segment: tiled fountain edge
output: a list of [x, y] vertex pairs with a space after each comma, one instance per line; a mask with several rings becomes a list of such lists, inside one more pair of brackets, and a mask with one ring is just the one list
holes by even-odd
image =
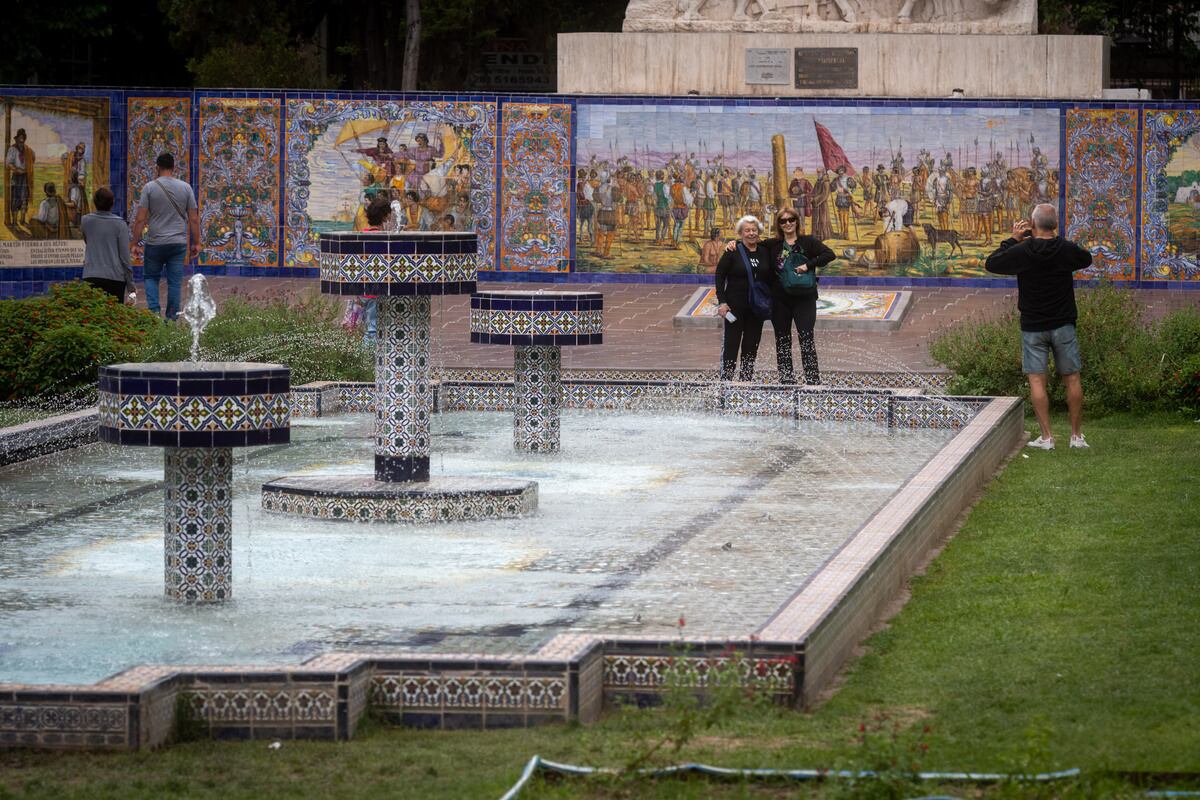
[[883, 617], [889, 605], [899, 596], [907, 580], [937, 544], [953, 533], [954, 524], [1025, 436], [1023, 404], [1018, 398], [994, 398], [975, 417], [849, 539], [757, 632], [764, 639], [804, 642], [804, 671], [798, 698], [800, 705], [810, 708], [831, 683], [853, 650]]
[[[919, 562], [942, 537], [1023, 434], [1022, 405], [1014, 398], [991, 399], [867, 524], [754, 635], [727, 640], [680, 640], [613, 638], [566, 634], [554, 637], [532, 656], [332, 653], [293, 667], [137, 666], [91, 686], [0, 686], [0, 747], [140, 749], [165, 744], [182, 728], [220, 738], [350, 738], [370, 704], [390, 719], [406, 724], [448, 728], [518, 726], [571, 719], [587, 722], [597, 717], [605, 699], [652, 703], [666, 687], [671, 660], [684, 658], [703, 669], [737, 659], [753, 680], [783, 704], [809, 704], [832, 679], [856, 642], [864, 637]], [[942, 404], [961, 398], [914, 398]], [[703, 691], [703, 675], [693, 684]]]

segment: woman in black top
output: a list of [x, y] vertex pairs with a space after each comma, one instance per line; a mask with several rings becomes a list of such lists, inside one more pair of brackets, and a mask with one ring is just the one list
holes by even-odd
[[814, 236], [798, 235], [799, 219], [797, 212], [789, 207], [778, 211], [775, 229], [779, 236], [762, 242], [770, 254], [769, 280], [772, 293], [772, 324], [775, 334], [778, 372], [782, 383], [795, 383], [792, 355], [791, 326], [796, 325], [806, 384], [820, 384], [820, 379], [814, 335], [816, 315], [817, 287], [796, 295], [785, 291], [780, 279], [780, 274], [788, 255], [798, 246], [807, 260], [798, 271], [815, 271], [833, 261], [836, 257], [833, 251]]
[[[752, 381], [755, 362], [765, 319], [754, 314], [751, 308], [749, 275], [738, 248], [734, 247], [723, 254], [715, 270], [716, 294], [719, 305], [716, 313], [725, 320], [720, 372], [721, 380], [732, 380], [740, 349], [741, 367], [737, 378], [742, 381]], [[759, 243], [762, 226], [756, 217], [748, 215], [738, 220], [736, 228], [756, 280], [768, 284], [772, 268], [768, 250]], [[732, 322], [728, 317], [731, 311], [734, 318]]]

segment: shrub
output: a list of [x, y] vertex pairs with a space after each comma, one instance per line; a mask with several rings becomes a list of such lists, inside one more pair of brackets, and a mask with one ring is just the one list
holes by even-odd
[[[1200, 350], [1200, 314], [1191, 308], [1172, 314], [1158, 326], [1147, 325], [1141, 303], [1135, 292], [1105, 283], [1077, 291], [1078, 318], [1077, 330], [1083, 362], [1082, 381], [1088, 414], [1102, 415], [1119, 411], [1145, 411], [1188, 398], [1188, 358]], [[1013, 310], [996, 319], [963, 321], [941, 333], [929, 346], [933, 358], [953, 371], [950, 391], [961, 394], [1029, 396], [1021, 366], [1021, 344], [1018, 314]], [[1055, 406], [1066, 405], [1062, 381], [1050, 380], [1050, 397]]]
[[[201, 338], [200, 359], [214, 361], [260, 361], [286, 364], [291, 370], [291, 384], [298, 385], [315, 380], [340, 380], [371, 381], [374, 376], [373, 354], [363, 348], [360, 336], [343, 330], [340, 325], [341, 303], [313, 292], [290, 305], [280, 298], [261, 305], [235, 296], [223, 301], [218, 308], [218, 314], [205, 329]], [[183, 328], [182, 358], [186, 358], [191, 343], [189, 330]], [[179, 347], [179, 342], [160, 340], [154, 344], [170, 349]]]
[[123, 305], [107, 294], [81, 281], [53, 285], [48, 295], [25, 299], [0, 301], [0, 399], [9, 400], [38, 396], [40, 402], [51, 403], [56, 399], [87, 393], [94, 388], [97, 364], [134, 359], [151, 331], [162, 325], [148, 312]]
[[1173, 369], [1168, 373], [1167, 380], [1169, 396], [1178, 403], [1179, 408], [1189, 413], [1200, 411], [1200, 353], [1196, 353], [1184, 359]]
[[[1090, 414], [1101, 415], [1121, 411], [1145, 411], [1158, 405], [1161, 399], [1162, 377], [1154, 334], [1144, 319], [1144, 309], [1135, 292], [1104, 283], [1077, 292], [1078, 313], [1077, 332], [1084, 366], [1082, 374], [1085, 402]], [[1055, 381], [1052, 399], [1065, 405], [1065, 396], [1060, 382]]]
[[1017, 313], [1012, 310], [995, 319], [974, 318], [962, 321], [941, 333], [930, 345], [930, 352], [935, 360], [951, 369], [953, 374], [948, 388], [951, 394], [967, 395], [1028, 396], [1028, 388], [1021, 369], [1021, 338]]
[[1162, 320], [1158, 327], [1157, 334], [1159, 346], [1162, 352], [1161, 358], [1168, 366], [1178, 366], [1193, 356], [1200, 354], [1200, 309], [1190, 307], [1174, 311]]

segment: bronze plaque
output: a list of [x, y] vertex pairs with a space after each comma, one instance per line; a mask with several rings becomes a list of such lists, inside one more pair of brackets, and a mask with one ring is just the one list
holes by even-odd
[[795, 48], [795, 89], [858, 89], [858, 48]]

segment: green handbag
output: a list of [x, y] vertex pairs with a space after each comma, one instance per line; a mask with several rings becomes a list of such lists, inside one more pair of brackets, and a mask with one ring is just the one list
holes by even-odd
[[784, 243], [784, 259], [782, 268], [779, 275], [783, 289], [789, 294], [808, 294], [816, 288], [816, 282], [815, 271], [811, 267], [803, 272], [797, 268], [807, 263], [807, 258], [798, 242], [793, 248]]

